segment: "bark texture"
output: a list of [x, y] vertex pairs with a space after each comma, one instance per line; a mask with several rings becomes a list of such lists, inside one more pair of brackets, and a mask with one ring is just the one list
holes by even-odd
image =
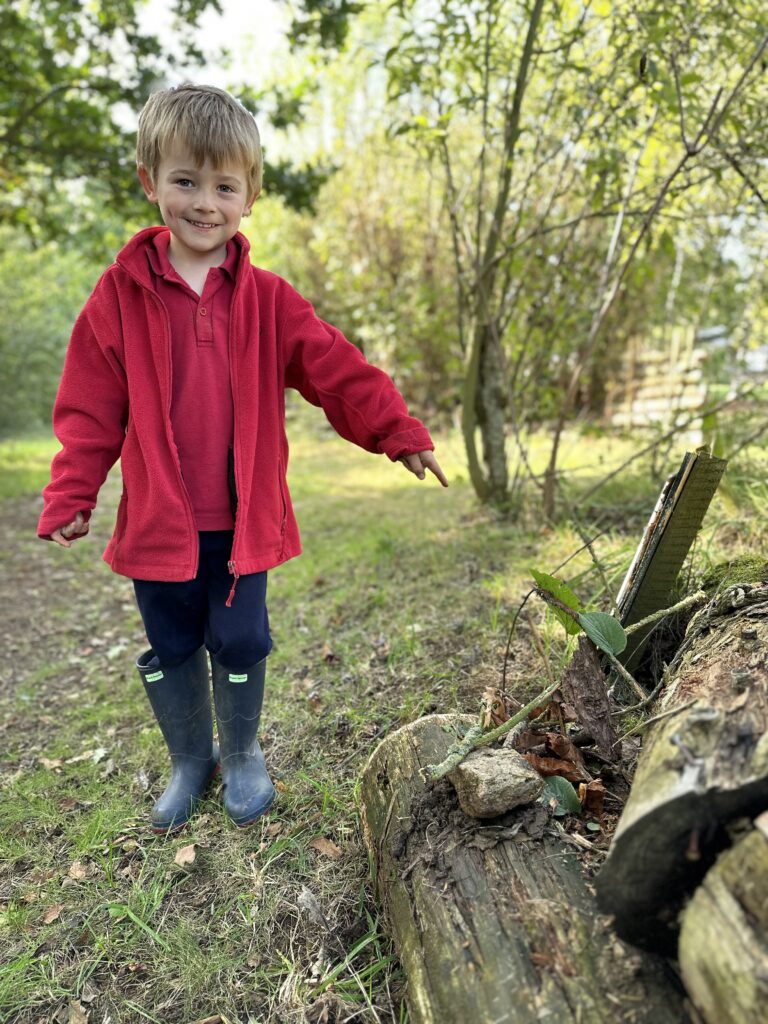
[[692, 619], [682, 646], [670, 670], [666, 694], [656, 713], [665, 715], [648, 730], [628, 801], [616, 831], [608, 858], [596, 881], [600, 908], [616, 917], [616, 932], [635, 944], [675, 954], [679, 927], [678, 916], [684, 897], [693, 891], [730, 840], [725, 826], [735, 818], [755, 815], [768, 808], [768, 586], [747, 584], [729, 588]]
[[625, 948], [598, 915], [578, 858], [542, 803], [520, 808], [493, 820], [480, 822], [465, 816], [447, 779], [427, 791], [420, 774], [425, 765], [440, 762], [473, 719], [434, 714], [388, 735], [371, 757], [361, 779], [361, 804], [365, 838], [375, 865], [377, 887], [407, 976], [412, 1024], [539, 1024], [543, 1020], [616, 1024], [663, 1024], [687, 1021], [678, 992], [655, 957]]
[[755, 828], [721, 856], [709, 871], [684, 912], [680, 937], [679, 960], [687, 991], [706, 1024], [763, 1024], [768, 1018], [768, 812], [756, 819]]

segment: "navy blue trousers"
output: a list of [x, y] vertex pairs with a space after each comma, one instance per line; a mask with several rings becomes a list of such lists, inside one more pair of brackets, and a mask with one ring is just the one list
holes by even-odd
[[267, 571], [239, 577], [231, 607], [225, 605], [234, 579], [227, 566], [232, 544], [233, 531], [199, 531], [200, 552], [198, 573], [194, 580], [183, 582], [164, 582], [133, 579], [134, 591], [149, 642], [162, 664], [172, 667], [183, 662], [204, 644], [223, 666], [232, 671], [245, 671], [268, 655], [272, 647], [266, 603]]

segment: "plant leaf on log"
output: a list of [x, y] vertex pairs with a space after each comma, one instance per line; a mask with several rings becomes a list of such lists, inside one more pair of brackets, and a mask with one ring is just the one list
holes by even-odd
[[[562, 603], [573, 609], [576, 617], [582, 610], [582, 605], [578, 598], [565, 583], [555, 577], [531, 568], [531, 573], [538, 587], [550, 594]], [[561, 623], [569, 635], [575, 635], [580, 632], [581, 628], [575, 617], [571, 617], [567, 613], [560, 609], [552, 607], [553, 613]]]
[[618, 621], [611, 615], [601, 612], [588, 612], [578, 614], [578, 619], [589, 639], [601, 650], [610, 654], [617, 655], [625, 649], [627, 644], [627, 635]]
[[545, 779], [544, 788], [539, 799], [552, 809], [555, 816], [564, 816], [567, 812], [581, 814], [582, 807], [577, 794], [570, 782], [560, 776], [554, 775]]

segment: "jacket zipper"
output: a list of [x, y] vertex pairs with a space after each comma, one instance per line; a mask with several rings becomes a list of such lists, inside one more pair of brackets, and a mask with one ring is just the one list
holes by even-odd
[[[149, 289], [146, 289], [158, 303], [161, 309], [164, 321], [168, 374], [168, 397], [165, 410], [166, 428], [167, 434], [170, 424], [170, 412], [172, 400], [172, 351], [170, 319], [166, 306], [160, 297]], [[178, 461], [175, 457], [173, 461], [176, 469], [180, 487], [188, 511], [188, 522], [192, 527], [192, 532], [195, 536], [195, 543], [193, 543], [194, 559], [192, 579], [196, 578], [199, 566], [199, 557], [197, 532], [195, 528], [194, 516], [189, 496], [185, 486]]]
[[[235, 298], [238, 288], [240, 272], [233, 291], [230, 310], [228, 342], [230, 385], [232, 397], [233, 413], [233, 468], [237, 501], [239, 511], [240, 497], [240, 490], [238, 476], [238, 459], [237, 455], [238, 427], [236, 393], [237, 395], [236, 368], [232, 340], [235, 335], [234, 322], [236, 314], [235, 309]], [[241, 517], [235, 511], [234, 516], [234, 525], [231, 558], [228, 562], [228, 572], [235, 577], [225, 605], [228, 609], [232, 605], [239, 576], [234, 555], [237, 544], [239, 522]]]

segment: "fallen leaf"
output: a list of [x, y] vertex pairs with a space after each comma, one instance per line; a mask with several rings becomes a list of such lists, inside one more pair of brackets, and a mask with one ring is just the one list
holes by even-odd
[[67, 764], [73, 764], [81, 762], [90, 759], [94, 752], [90, 750], [86, 750], [80, 754], [67, 758], [65, 762]]
[[86, 980], [80, 995], [80, 1001], [84, 1003], [89, 1004], [98, 997], [98, 991]]
[[335, 859], [339, 858], [342, 854], [341, 849], [334, 843], [330, 840], [324, 837], [318, 837], [309, 842], [309, 846], [317, 850], [322, 855]]
[[89, 1018], [88, 1013], [78, 1000], [72, 1000], [69, 1004], [69, 1011], [67, 1020], [67, 1024], [88, 1024]]
[[76, 799], [69, 797], [71, 798], [65, 798], [59, 802], [59, 808], [65, 812], [74, 810], [77, 805], [78, 801]]
[[321, 656], [327, 663], [333, 662], [336, 658], [335, 654], [329, 644], [325, 642], [322, 649]]
[[174, 859], [175, 864], [181, 867], [194, 863], [196, 854], [194, 849], [197, 844], [193, 843], [179, 849]]
[[71, 879], [80, 880], [87, 877], [87, 870], [80, 861], [75, 861], [70, 866], [68, 874]]
[[531, 752], [527, 752], [522, 755], [538, 773], [545, 777], [559, 776], [571, 782], [579, 782], [589, 777], [583, 768], [573, 764], [573, 762], [557, 758], [543, 757]]
[[597, 818], [602, 818], [604, 806], [605, 789], [600, 779], [596, 779], [586, 784], [582, 782], [579, 786], [579, 799], [585, 812]]
[[52, 923], [58, 919], [61, 913], [64, 908], [64, 904], [57, 904], [49, 907], [46, 911], [42, 918], [42, 923], [46, 925]]
[[307, 700], [313, 711], [320, 711], [322, 708], [322, 700], [318, 690], [312, 690], [307, 696]]
[[481, 696], [481, 722], [483, 730], [489, 730], [500, 725], [508, 720], [509, 716], [504, 702], [502, 693], [498, 688], [486, 687]]
[[286, 783], [279, 779], [274, 782], [275, 789], [280, 793], [284, 793], [288, 792], [288, 787]]
[[277, 821], [269, 824], [266, 829], [266, 835], [273, 836], [281, 832], [283, 828], [283, 822]]
[[40, 757], [37, 762], [45, 768], [50, 770], [62, 767], [64, 761], [60, 759], [49, 759], [44, 757]]

